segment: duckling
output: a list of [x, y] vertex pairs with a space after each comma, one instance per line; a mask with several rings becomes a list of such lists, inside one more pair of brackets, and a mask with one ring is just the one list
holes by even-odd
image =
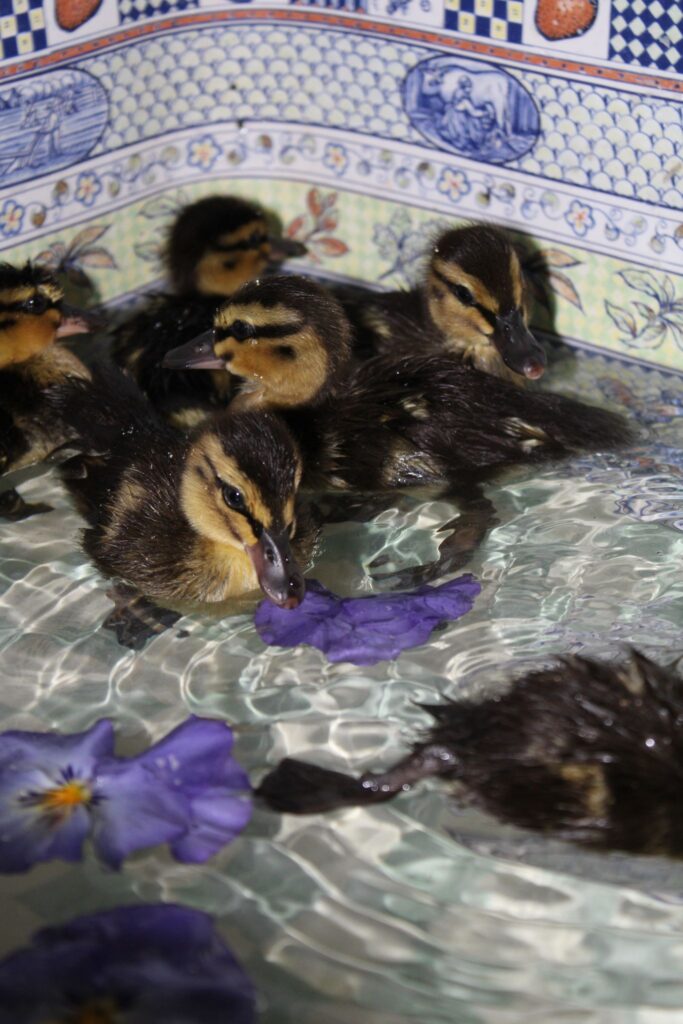
[[[172, 225], [165, 249], [165, 261], [172, 293], [151, 294], [144, 306], [114, 332], [112, 350], [114, 360], [127, 370], [154, 403], [173, 412], [178, 422], [201, 418], [201, 407], [219, 404], [225, 396], [221, 389], [227, 378], [212, 379], [211, 375], [195, 376], [160, 371], [161, 360], [169, 350], [211, 327], [216, 309], [222, 300], [242, 285], [288, 257], [302, 255], [306, 250], [302, 244], [270, 234], [265, 212], [254, 203], [234, 197], [216, 195], [207, 197], [185, 207]], [[193, 401], [199, 404], [199, 413], [193, 412]]]
[[256, 793], [273, 809], [295, 813], [312, 813], [349, 805], [364, 805], [391, 799], [421, 779], [438, 775], [454, 785], [456, 794], [505, 822], [599, 849], [683, 858], [683, 826], [680, 813], [680, 795], [683, 784], [683, 680], [670, 669], [662, 668], [634, 650], [625, 665], [618, 666], [576, 656], [564, 657], [555, 667], [531, 672], [517, 680], [508, 693], [479, 702], [454, 702], [427, 708], [436, 720], [424, 739], [415, 744], [412, 753], [386, 772], [355, 778], [287, 758], [264, 779]]
[[630, 429], [619, 416], [554, 394], [522, 391], [508, 382], [460, 365], [444, 353], [431, 353], [415, 356], [377, 356], [350, 370], [346, 350], [349, 328], [341, 305], [308, 278], [288, 278], [286, 285], [276, 278], [270, 283], [249, 285], [217, 311], [213, 333], [167, 356], [173, 366], [223, 368], [246, 382], [246, 401], [281, 409], [302, 448], [307, 483], [335, 488], [372, 491], [427, 484], [461, 484], [463, 477], [481, 477], [502, 466], [524, 462], [536, 462], [578, 451], [612, 447], [630, 439]]
[[47, 389], [69, 378], [89, 379], [89, 371], [69, 349], [53, 343], [58, 338], [89, 330], [83, 314], [78, 314], [64, 303], [62, 288], [47, 270], [30, 262], [21, 267], [0, 263], [0, 472], [14, 471], [41, 460], [66, 439], [63, 426], [55, 418], [44, 399]]
[[409, 291], [355, 294], [349, 291], [339, 293], [356, 332], [358, 351], [365, 355], [404, 355], [411, 351], [429, 351], [448, 352], [464, 363], [519, 385], [542, 376], [546, 363], [545, 352], [528, 328], [528, 303], [521, 264], [514, 246], [504, 232], [492, 226], [479, 224], [452, 229], [440, 234], [431, 251], [425, 275], [420, 286]]
[[224, 411], [187, 436], [165, 423], [130, 379], [113, 368], [94, 370], [92, 381], [72, 380], [52, 392], [51, 399], [59, 415], [71, 425], [78, 454], [61, 466], [61, 475], [89, 524], [82, 543], [86, 552], [105, 575], [120, 578], [163, 607], [183, 611], [216, 608], [219, 603], [259, 587], [278, 605], [296, 607], [304, 595], [304, 579], [289, 546], [296, 529], [296, 497], [301, 475], [301, 459], [296, 445], [283, 423], [272, 413]]

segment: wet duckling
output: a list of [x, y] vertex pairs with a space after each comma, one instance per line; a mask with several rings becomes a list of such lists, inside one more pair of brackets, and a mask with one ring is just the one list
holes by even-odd
[[386, 772], [355, 778], [287, 758], [264, 779], [256, 793], [274, 810], [296, 813], [313, 813], [343, 806], [366, 805], [391, 799], [424, 778], [437, 776], [454, 785], [457, 796], [508, 823], [595, 848], [683, 857], [683, 826], [680, 813], [680, 795], [683, 784], [683, 679], [634, 650], [625, 666], [616, 666], [574, 656], [563, 658], [556, 667], [527, 673], [506, 694], [479, 702], [452, 702], [427, 709], [436, 718], [425, 739], [415, 744], [411, 754]]
[[21, 267], [0, 263], [0, 472], [13, 471], [42, 460], [67, 438], [45, 401], [46, 390], [68, 378], [89, 378], [89, 372], [80, 360], [65, 347], [53, 344], [58, 338], [89, 330], [82, 314], [78, 314], [64, 303], [63, 290], [52, 275], [42, 267], [28, 263]]
[[318, 406], [331, 400], [346, 380], [351, 353], [351, 328], [336, 300], [317, 284], [298, 276], [273, 276], [253, 281], [240, 289], [217, 309], [211, 329], [165, 356], [163, 366], [170, 368], [224, 370], [233, 378], [238, 392], [231, 402], [231, 408], [269, 408], [288, 409]]
[[165, 250], [165, 262], [172, 293], [150, 295], [143, 308], [115, 330], [111, 354], [115, 361], [130, 373], [154, 404], [176, 413], [176, 419], [182, 420], [184, 407], [192, 410], [193, 401], [210, 406], [226, 398], [220, 387], [228, 382], [224, 376], [215, 381], [208, 373], [200, 377], [162, 371], [159, 366], [167, 352], [211, 327], [216, 309], [222, 300], [244, 284], [291, 256], [302, 255], [306, 250], [301, 243], [274, 236], [270, 231], [265, 212], [254, 203], [236, 197], [213, 195], [186, 206], [172, 225]]
[[72, 445], [82, 452], [61, 466], [62, 477], [89, 524], [82, 546], [104, 575], [119, 578], [162, 606], [184, 611], [210, 607], [260, 587], [272, 600], [285, 607], [295, 607], [303, 597], [305, 583], [289, 546], [296, 529], [296, 498], [302, 467], [297, 447], [283, 423], [272, 413], [224, 411], [187, 436], [162, 421], [131, 380], [113, 369], [93, 371], [93, 381], [71, 381], [53, 392], [52, 401], [77, 436]]
[[217, 313], [213, 333], [169, 355], [174, 366], [223, 368], [247, 381], [246, 400], [282, 409], [303, 450], [306, 481], [317, 486], [372, 491], [427, 484], [460, 483], [464, 477], [488, 475], [494, 469], [515, 463], [536, 462], [574, 452], [613, 447], [630, 439], [630, 429], [619, 416], [557, 395], [523, 391], [505, 381], [459, 364], [445, 354], [375, 357], [350, 370], [344, 353], [348, 327], [341, 305], [312, 281], [302, 278], [288, 278], [286, 288], [276, 278], [271, 286], [250, 285]]
[[356, 332], [358, 351], [365, 355], [403, 355], [430, 350], [450, 353], [463, 363], [520, 385], [527, 379], [537, 379], [543, 374], [546, 363], [545, 352], [528, 328], [528, 301], [521, 264], [514, 246], [505, 233], [491, 225], [470, 225], [449, 230], [440, 235], [430, 253], [424, 279], [419, 287], [406, 291], [340, 295]]

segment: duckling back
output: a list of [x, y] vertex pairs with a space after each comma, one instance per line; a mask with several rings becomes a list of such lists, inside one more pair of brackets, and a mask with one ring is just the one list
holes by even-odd
[[264, 779], [257, 793], [274, 809], [297, 814], [389, 800], [425, 777], [438, 776], [454, 785], [458, 797], [496, 816], [501, 821], [597, 848], [683, 857], [683, 827], [680, 814], [680, 795], [683, 782], [683, 679], [634, 651], [624, 667], [577, 657], [564, 658], [555, 667], [529, 673], [517, 680], [506, 694], [480, 702], [456, 701], [428, 708], [436, 722], [405, 759], [384, 773], [354, 778], [288, 758]]

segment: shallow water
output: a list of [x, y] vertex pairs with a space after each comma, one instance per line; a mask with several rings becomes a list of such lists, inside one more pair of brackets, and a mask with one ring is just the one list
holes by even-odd
[[[517, 671], [569, 651], [617, 658], [631, 642], [663, 664], [683, 656], [683, 380], [597, 357], [563, 358], [554, 365], [549, 382], [558, 389], [623, 409], [642, 424], [642, 442], [625, 454], [579, 458], [538, 472], [516, 470], [489, 491], [499, 522], [466, 568], [482, 581], [482, 592], [470, 615], [434, 634], [431, 643], [368, 669], [330, 663], [313, 648], [267, 649], [255, 633], [248, 607], [223, 621], [187, 617], [137, 652], [126, 649], [101, 625], [112, 608], [104, 581], [78, 550], [80, 519], [50, 472], [21, 486], [25, 499], [50, 501], [55, 511], [0, 528], [0, 651], [3, 679], [0, 708], [4, 728], [81, 730], [105, 715], [117, 722], [120, 752], [132, 752], [165, 734], [190, 713], [224, 718], [237, 725], [237, 755], [255, 779], [287, 753], [355, 772], [392, 763], [427, 719], [417, 704], [490, 692]], [[204, 867], [179, 865], [158, 850], [132, 858], [118, 876], [89, 860], [84, 868], [50, 864], [0, 883], [9, 904], [0, 941], [3, 953], [25, 942], [34, 927], [105, 906], [142, 899], [179, 901], [210, 911], [258, 986], [265, 1024], [408, 1024], [504, 1024], [515, 1021], [647, 1024], [680, 1020], [683, 1003], [683, 865], [619, 855], [599, 856], [508, 829], [473, 811], [461, 812], [434, 783], [381, 807], [306, 818], [283, 818], [260, 809], [242, 837]], [[313, 575], [339, 593], [373, 593], [372, 564], [379, 557], [384, 571], [432, 560], [440, 538], [436, 529], [455, 514], [449, 502], [408, 494], [393, 497], [373, 520], [327, 526]]]

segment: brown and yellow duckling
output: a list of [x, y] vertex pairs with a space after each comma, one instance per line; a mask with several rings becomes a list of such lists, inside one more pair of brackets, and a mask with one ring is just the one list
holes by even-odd
[[222, 412], [189, 435], [181, 434], [162, 420], [132, 382], [113, 368], [94, 372], [92, 382], [72, 381], [53, 392], [52, 400], [60, 416], [70, 423], [81, 453], [62, 466], [63, 479], [90, 525], [84, 536], [84, 549], [104, 575], [120, 578], [157, 603], [181, 611], [215, 608], [226, 600], [260, 588], [277, 604], [293, 608], [303, 599], [304, 581], [289, 544], [297, 529], [296, 501], [302, 466], [297, 446], [279, 417], [267, 412]]
[[21, 267], [0, 264], [0, 472], [12, 471], [40, 461], [68, 438], [45, 399], [46, 390], [70, 378], [89, 379], [89, 371], [68, 348], [54, 344], [58, 338], [89, 330], [84, 318], [66, 306], [62, 288], [45, 268], [28, 263]]
[[578, 451], [609, 448], [630, 439], [629, 428], [619, 416], [558, 395], [524, 391], [503, 380], [463, 366], [444, 353], [375, 357], [350, 370], [347, 347], [349, 330], [342, 306], [316, 283], [304, 278], [273, 279], [268, 283], [249, 285], [217, 312], [213, 332], [166, 357], [173, 366], [222, 368], [247, 382], [242, 401], [281, 409], [303, 450], [306, 481], [319, 485], [370, 491], [425, 484], [456, 483], [465, 476], [487, 475], [494, 469], [510, 464], [540, 461]]
[[171, 293], [155, 294], [149, 297], [142, 308], [115, 330], [112, 351], [114, 360], [127, 370], [156, 406], [175, 412], [180, 421], [183, 417], [182, 410], [187, 406], [191, 413], [193, 401], [210, 407], [225, 397], [221, 390], [226, 378], [199, 377], [159, 370], [167, 352], [211, 327], [216, 309], [224, 299], [245, 283], [259, 276], [289, 257], [303, 254], [306, 248], [300, 243], [275, 236], [270, 230], [266, 215], [257, 204], [235, 197], [214, 195], [185, 206], [171, 227], [164, 254]]
[[315, 813], [343, 806], [367, 805], [392, 799], [425, 777], [436, 776], [453, 785], [456, 796], [508, 823], [595, 848], [683, 858], [683, 829], [680, 812], [680, 795], [683, 784], [683, 679], [634, 651], [626, 665], [616, 666], [574, 656], [562, 659], [555, 668], [531, 672], [516, 681], [508, 693], [476, 703], [459, 701], [427, 708], [436, 721], [407, 757], [385, 772], [354, 778], [288, 758], [264, 779], [257, 793], [273, 809], [293, 813]]
[[518, 384], [542, 376], [546, 363], [545, 351], [528, 328], [528, 301], [521, 264], [514, 246], [504, 232], [490, 225], [470, 225], [449, 230], [440, 235], [430, 251], [424, 278], [420, 286], [409, 291], [355, 295], [349, 292], [342, 300], [356, 332], [358, 351], [365, 355], [406, 355], [416, 351], [449, 353], [465, 364]]

